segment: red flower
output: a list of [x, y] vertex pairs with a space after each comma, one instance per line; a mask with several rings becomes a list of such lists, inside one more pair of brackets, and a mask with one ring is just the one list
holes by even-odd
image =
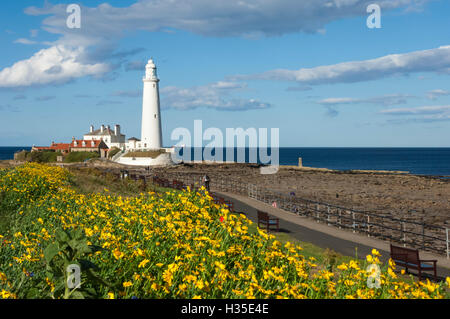
[[219, 222], [224, 222], [224, 217], [222, 215], [219, 220], [221, 221]]

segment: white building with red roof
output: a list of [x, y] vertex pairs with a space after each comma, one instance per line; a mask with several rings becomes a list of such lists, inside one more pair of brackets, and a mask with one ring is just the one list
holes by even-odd
[[70, 152], [98, 152], [102, 158], [107, 157], [107, 154], [109, 150], [109, 148], [105, 142], [101, 140], [76, 140], [74, 137], [70, 145]]
[[83, 140], [88, 141], [103, 141], [109, 148], [116, 147], [120, 149], [125, 148], [126, 142], [124, 134], [121, 134], [120, 125], [115, 125], [113, 131], [108, 124], [108, 126], [102, 125], [99, 129], [95, 130], [94, 126], [92, 124], [89, 132], [83, 136]]

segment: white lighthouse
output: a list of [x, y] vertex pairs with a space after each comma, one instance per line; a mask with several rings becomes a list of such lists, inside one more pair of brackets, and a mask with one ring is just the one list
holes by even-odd
[[146, 66], [146, 73], [143, 79], [144, 88], [143, 89], [142, 127], [141, 134], [141, 149], [158, 150], [162, 148], [162, 135], [160, 109], [159, 88], [159, 80], [157, 76], [157, 69], [152, 58], [151, 58]]

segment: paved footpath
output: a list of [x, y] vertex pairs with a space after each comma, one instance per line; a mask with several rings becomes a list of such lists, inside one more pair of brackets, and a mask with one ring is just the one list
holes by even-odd
[[[235, 211], [244, 213], [252, 222], [257, 222], [257, 210], [264, 211], [280, 219], [280, 231], [287, 233], [298, 240], [311, 243], [322, 248], [328, 248], [347, 256], [356, 256], [356, 249], [359, 258], [363, 258], [370, 253], [373, 248], [376, 248], [382, 255], [380, 259], [385, 262], [389, 259], [389, 242], [384, 241], [349, 231], [343, 230], [333, 226], [329, 226], [324, 223], [319, 223], [306, 217], [299, 216], [245, 196], [222, 192], [214, 192], [227, 199], [231, 200], [234, 204]], [[434, 259], [438, 260], [437, 275], [442, 279], [450, 275], [450, 260], [443, 256], [421, 251], [419, 255], [421, 259]]]

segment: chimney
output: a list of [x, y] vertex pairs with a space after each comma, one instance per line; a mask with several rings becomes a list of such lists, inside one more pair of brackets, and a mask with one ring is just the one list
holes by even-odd
[[120, 135], [120, 125], [115, 125], [115, 135], [118, 136]]
[[102, 134], [105, 130], [105, 126], [103, 125], [101, 125], [101, 132]]
[[90, 133], [93, 133], [94, 131], [94, 125], [91, 125], [90, 128]]
[[108, 133], [109, 133], [111, 129], [110, 130], [110, 125], [107, 125]]

